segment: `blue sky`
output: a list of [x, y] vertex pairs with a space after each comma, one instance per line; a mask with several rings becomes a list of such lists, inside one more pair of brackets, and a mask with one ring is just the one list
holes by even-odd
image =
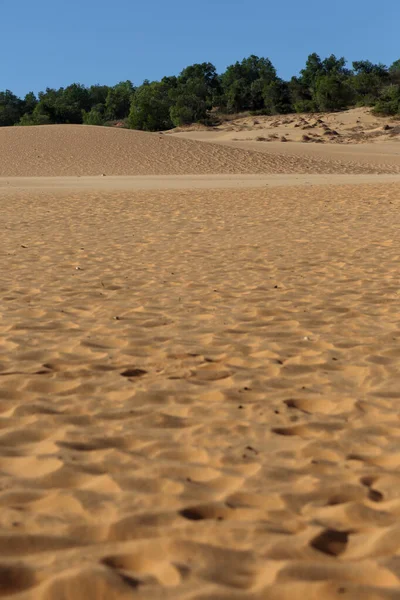
[[381, 4], [376, 0], [302, 0], [269, 1], [265, 0], [242, 1], [236, 0], [113, 0], [0, 0], [2, 54], [0, 66], [0, 90], [9, 89], [20, 96], [31, 90], [35, 92], [50, 87], [60, 87], [76, 81], [88, 85], [96, 83], [113, 84], [130, 78], [137, 86], [146, 78], [151, 80], [178, 73], [188, 64], [207, 61], [214, 63], [220, 73], [229, 64], [253, 54], [270, 58], [281, 77], [288, 78], [300, 70], [310, 52], [316, 52], [323, 57], [333, 53], [351, 60], [364, 59], [390, 64], [400, 57], [399, 31], [400, 15], [400, 0], [387, 0]]

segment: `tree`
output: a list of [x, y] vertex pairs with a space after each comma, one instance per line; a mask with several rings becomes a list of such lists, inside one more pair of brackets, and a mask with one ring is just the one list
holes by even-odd
[[170, 109], [170, 116], [172, 123], [176, 126], [207, 120], [208, 113], [213, 106], [214, 98], [220, 95], [220, 82], [216, 72], [215, 66], [210, 63], [204, 63], [200, 64], [195, 64], [185, 68], [178, 77], [169, 92], [169, 96], [173, 103]]
[[37, 116], [40, 115], [48, 117], [48, 118], [51, 123], [58, 123], [58, 118], [56, 104], [59, 93], [56, 89], [50, 88], [46, 88], [45, 92], [39, 92], [38, 96], [39, 100], [37, 105], [35, 108], [35, 113]]
[[351, 84], [355, 91], [356, 97], [358, 103], [366, 106], [370, 106], [374, 104], [378, 98], [381, 90], [384, 87], [388, 80], [389, 75], [387, 67], [382, 64], [374, 64], [368, 60], [364, 60], [360, 61], [355, 61], [352, 63], [354, 75]]
[[251, 56], [241, 61], [229, 66], [226, 71], [221, 77], [222, 88], [224, 92], [226, 104], [226, 109], [230, 112], [238, 112], [244, 110], [258, 110], [264, 108], [263, 95], [265, 86], [277, 80], [277, 75], [276, 70], [268, 58], [260, 58], [252, 54]]
[[390, 66], [389, 70], [389, 74], [391, 82], [396, 84], [400, 84], [400, 59], [394, 61], [392, 65]]
[[207, 117], [207, 106], [205, 101], [199, 96], [194, 93], [186, 93], [178, 96], [175, 100], [173, 105], [170, 109], [170, 117], [173, 125], [178, 126], [204, 121]]
[[59, 88], [58, 90], [47, 88], [45, 92], [40, 92], [38, 105], [35, 110], [37, 115], [46, 115], [52, 123], [74, 123], [78, 124], [82, 123], [82, 112], [90, 110], [90, 98], [89, 93], [86, 87], [80, 84], [72, 84], [65, 88]]
[[105, 106], [107, 97], [110, 87], [105, 85], [100, 85], [96, 84], [89, 87], [88, 90], [89, 102], [91, 107], [98, 105], [102, 105]]
[[353, 92], [351, 88], [344, 77], [337, 73], [318, 77], [316, 82], [315, 99], [319, 110], [324, 111], [334, 111], [343, 110], [349, 107], [353, 99]]
[[264, 109], [267, 114], [286, 114], [292, 112], [293, 110], [291, 99], [289, 84], [281, 79], [277, 79], [264, 87], [263, 93]]
[[254, 81], [250, 86], [250, 106], [253, 111], [257, 111], [261, 110], [265, 107], [264, 102], [264, 93], [266, 86], [270, 85], [272, 84], [268, 84], [260, 78]]
[[237, 113], [241, 111], [249, 109], [251, 106], [251, 102], [250, 91], [244, 78], [239, 78], [238, 79], [234, 79], [228, 84], [223, 81], [225, 95], [226, 107], [227, 111], [231, 113]]
[[15, 95], [9, 90], [0, 93], [0, 126], [11, 126], [17, 123], [21, 117], [23, 113], [23, 102]]
[[191, 65], [185, 68], [180, 74], [177, 80], [178, 85], [202, 85], [206, 97], [211, 101], [215, 95], [220, 94], [220, 81], [216, 71], [216, 67], [211, 63], [207, 62], [205, 63]]
[[185, 67], [178, 76], [167, 77], [155, 82], [144, 81], [136, 90], [130, 80], [123, 81], [111, 86], [95, 84], [89, 87], [76, 83], [58, 89], [48, 88], [37, 95], [30, 91], [22, 100], [8, 90], [0, 92], [0, 126], [19, 124], [33, 125], [59, 123], [69, 123], [103, 125], [110, 121], [128, 120], [130, 127], [151, 131], [155, 131], [195, 122], [212, 123], [216, 110], [231, 112], [251, 111], [267, 114], [284, 114], [292, 111], [301, 112], [311, 112], [327, 110], [341, 110], [356, 105], [372, 106], [381, 114], [399, 114], [398, 101], [400, 85], [400, 59], [395, 60], [390, 67], [364, 59], [352, 62], [352, 70], [346, 69], [346, 59], [332, 54], [323, 59], [315, 52], [308, 56], [304, 68], [287, 82], [279, 78], [275, 68], [269, 59], [252, 55], [228, 66], [223, 74], [218, 75], [216, 68], [211, 62], [196, 63]]
[[26, 114], [31, 115], [36, 107], [38, 103], [38, 101], [34, 93], [30, 92], [25, 95], [25, 97], [23, 103], [23, 111], [24, 115]]
[[304, 82], [302, 78], [296, 77], [292, 77], [288, 85], [291, 101], [293, 107], [296, 112], [312, 112], [317, 110], [317, 106], [315, 101], [313, 97], [313, 92]]
[[80, 84], [73, 84], [62, 90], [56, 101], [56, 106], [58, 121], [64, 123], [74, 123], [78, 124], [82, 123], [82, 112], [90, 109], [90, 103], [89, 94], [87, 88]]
[[387, 67], [381, 63], [377, 64], [373, 64], [370, 60], [362, 60], [360, 61], [353, 61], [352, 65], [355, 75], [364, 74], [368, 75], [373, 74], [377, 75], [383, 78], [387, 77], [388, 73]]
[[[301, 70], [299, 78], [293, 78], [291, 87], [293, 96], [293, 104], [298, 112], [304, 111], [325, 110], [337, 110], [337, 108], [320, 108], [323, 106], [330, 106], [334, 107], [343, 105], [344, 97], [349, 95], [349, 92], [344, 84], [345, 80], [351, 76], [351, 72], [345, 68], [346, 62], [345, 57], [338, 58], [333, 54], [322, 60], [318, 54], [314, 53], [308, 56], [305, 68]], [[335, 88], [340, 95], [336, 103], [333, 98]]]
[[305, 68], [300, 71], [301, 76], [299, 79], [300, 83], [312, 93], [315, 89], [317, 79], [325, 74], [325, 72], [322, 61], [318, 54], [314, 53], [309, 55], [307, 59]]
[[83, 124], [88, 125], [94, 125], [99, 126], [104, 125], [105, 119], [104, 112], [105, 114], [105, 108], [103, 104], [99, 104], [92, 107], [90, 111], [83, 110], [82, 116]]
[[134, 88], [131, 81], [127, 80], [127, 81], [119, 83], [113, 87], [109, 88], [105, 103], [105, 114], [107, 120], [118, 120], [127, 118], [129, 114], [132, 99], [134, 92]]
[[171, 128], [173, 125], [170, 115], [170, 110], [173, 104], [171, 99], [169, 93], [172, 88], [172, 81], [151, 82], [145, 81], [142, 86], [137, 88], [131, 102], [129, 117], [129, 125], [131, 128], [149, 131], [158, 131]]
[[377, 102], [373, 111], [379, 114], [392, 115], [400, 115], [400, 84], [392, 84], [383, 89]]
[[332, 74], [347, 76], [351, 75], [351, 71], [345, 67], [347, 61], [344, 57], [338, 58], [333, 54], [326, 58], [322, 61], [322, 65], [324, 74], [329, 75], [334, 75]]
[[30, 126], [47, 125], [51, 124], [50, 118], [47, 115], [41, 114], [34, 110], [32, 114], [26, 113], [23, 115], [17, 125], [24, 126]]

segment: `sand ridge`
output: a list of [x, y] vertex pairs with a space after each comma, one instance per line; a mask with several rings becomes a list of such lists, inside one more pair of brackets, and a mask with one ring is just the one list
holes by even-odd
[[240, 190], [67, 191], [17, 190], [0, 198], [3, 226], [0, 244], [0, 595], [24, 600], [144, 599], [247, 600], [309, 598], [397, 599], [399, 592], [399, 360], [399, 184], [334, 186]]
[[345, 174], [400, 173], [400, 161], [380, 164], [376, 162], [367, 163], [354, 160], [343, 161], [339, 157], [303, 155], [274, 150], [270, 152], [243, 148], [235, 148], [214, 143], [206, 143], [195, 140], [183, 139], [168, 135], [100, 127], [76, 125], [52, 125], [32, 127], [0, 127], [0, 177], [71, 176], [97, 176], [103, 174], [108, 176], [147, 175], [243, 174], [304, 173], [329, 174], [340, 173]]
[[224, 120], [218, 125], [214, 127], [207, 127], [200, 125], [190, 125], [173, 129], [166, 133], [174, 134], [187, 135], [196, 139], [196, 135], [214, 137], [219, 140], [267, 142], [267, 146], [275, 141], [302, 143], [311, 146], [319, 145], [332, 146], [359, 145], [372, 144], [379, 146], [386, 143], [398, 144], [400, 140], [400, 118], [374, 115], [370, 108], [362, 107], [339, 112], [311, 113], [266, 116], [258, 115], [226, 115]]

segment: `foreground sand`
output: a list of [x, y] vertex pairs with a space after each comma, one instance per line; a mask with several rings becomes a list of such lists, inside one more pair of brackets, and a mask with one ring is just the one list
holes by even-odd
[[2, 234], [0, 244], [0, 596], [21, 600], [208, 599], [273, 600], [354, 598], [399, 599], [400, 569], [399, 339], [400, 184], [379, 184], [229, 190], [73, 191], [13, 190], [1, 195]]

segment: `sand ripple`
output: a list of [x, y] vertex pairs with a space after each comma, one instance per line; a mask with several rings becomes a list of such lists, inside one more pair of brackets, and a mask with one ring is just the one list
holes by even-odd
[[0, 250], [0, 596], [39, 600], [132, 598], [249, 599], [337, 598], [398, 599], [400, 570], [399, 339], [400, 186], [392, 185], [297, 188], [260, 190], [91, 193], [19, 193], [1, 198], [3, 223]]
[[44, 176], [146, 175], [242, 174], [338, 173], [347, 174], [390, 173], [395, 174], [400, 173], [400, 161], [384, 163], [337, 159], [334, 154], [330, 157], [315, 156], [305, 153], [301, 155], [280, 151], [276, 149], [269, 151], [263, 148], [258, 151], [184, 139], [158, 134], [109, 128], [74, 125], [52, 125], [36, 127], [12, 127], [0, 128], [0, 177], [21, 176], [25, 177]]

